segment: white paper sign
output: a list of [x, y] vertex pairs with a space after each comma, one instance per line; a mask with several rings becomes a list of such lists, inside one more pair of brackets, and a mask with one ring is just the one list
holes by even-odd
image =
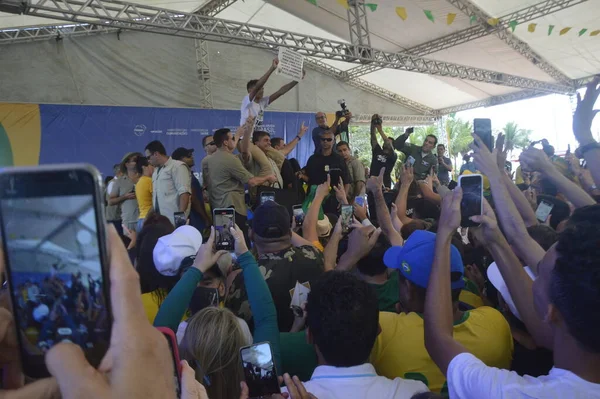
[[276, 71], [278, 75], [282, 75], [292, 80], [298, 81], [302, 80], [303, 76], [303, 68], [304, 56], [289, 49], [284, 47], [280, 47], [279, 50], [279, 56], [278, 54], [279, 63]]

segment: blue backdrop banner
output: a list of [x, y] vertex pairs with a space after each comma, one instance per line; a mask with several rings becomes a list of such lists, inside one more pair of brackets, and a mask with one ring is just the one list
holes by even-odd
[[[40, 164], [83, 162], [93, 164], [105, 175], [112, 175], [112, 165], [119, 163], [124, 155], [129, 152], [144, 152], [144, 148], [150, 141], [159, 140], [164, 144], [169, 155], [178, 147], [193, 148], [195, 152], [196, 170], [205, 154], [202, 144], [202, 138], [218, 129], [225, 127], [235, 131], [239, 125], [240, 111], [191, 109], [97, 106], [57, 105], [40, 105], [41, 133]], [[310, 132], [316, 125], [313, 113], [301, 113], [266, 111], [264, 118], [264, 129], [270, 133], [272, 137], [281, 137], [288, 142], [296, 136], [303, 122], [309, 126], [309, 130], [288, 158], [297, 158], [300, 165], [304, 165], [314, 150]]]

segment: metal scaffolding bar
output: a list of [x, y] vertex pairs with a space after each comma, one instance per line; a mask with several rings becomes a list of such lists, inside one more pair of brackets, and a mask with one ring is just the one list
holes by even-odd
[[[28, 15], [92, 24], [216, 41], [267, 49], [275, 49], [281, 46], [287, 47], [308, 56], [360, 63], [370, 62], [381, 67], [456, 78], [556, 93], [568, 94], [573, 92], [573, 87], [569, 85], [544, 82], [509, 74], [438, 61], [402, 53], [390, 53], [371, 48], [275, 29], [203, 16], [113, 0], [30, 0], [25, 10]], [[0, 0], [0, 5], [6, 2], [11, 0]]]
[[[437, 121], [439, 118], [433, 116], [413, 115], [382, 115], [382, 119], [385, 124], [390, 124], [396, 126], [406, 126], [427, 125], [431, 125], [438, 122]], [[360, 114], [358, 115], [353, 115], [352, 119], [352, 123], [364, 124], [366, 123], [371, 124], [372, 114]]]
[[200, 15], [209, 16], [215, 16], [222, 11], [237, 1], [238, 0], [211, 0], [193, 12]]
[[437, 115], [445, 115], [481, 107], [487, 107], [504, 104], [508, 103], [547, 95], [548, 93], [541, 92], [533, 90], [525, 90], [517, 92], [492, 97], [482, 100], [445, 108], [436, 110]]
[[350, 35], [350, 42], [355, 45], [366, 47], [371, 47], [371, 43], [370, 38], [365, 3], [361, 0], [348, 0], [348, 7], [347, 12]]
[[[559, 81], [566, 82], [564, 74], [545, 61], [540, 56], [535, 54], [527, 44], [521, 41], [509, 32], [511, 20], [521, 24], [588, 1], [589, 0], [547, 0], [500, 17], [497, 25], [493, 26], [488, 23], [490, 17], [472, 4], [466, 0], [447, 0], [465, 14], [477, 16], [478, 25], [470, 27], [407, 49], [405, 52], [417, 56], [424, 56], [459, 45], [494, 33], [501, 39], [553, 77]], [[377, 66], [366, 65], [356, 67], [346, 71], [348, 79], [358, 77], [382, 69]], [[472, 9], [478, 9], [476, 14]]]
[[195, 47], [198, 77], [200, 85], [201, 98], [200, 107], [209, 109], [213, 109], [212, 87], [210, 77], [210, 62], [209, 57], [208, 44], [205, 40], [195, 39]]

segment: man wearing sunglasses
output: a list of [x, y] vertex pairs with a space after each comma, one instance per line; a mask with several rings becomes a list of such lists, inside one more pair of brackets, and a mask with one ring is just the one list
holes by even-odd
[[[334, 136], [340, 135], [342, 131], [348, 131], [348, 125], [353, 114], [350, 113], [344, 117], [336, 115], [335, 123], [330, 127], [327, 123], [327, 115], [322, 112], [318, 112], [315, 116], [317, 127], [314, 128], [312, 132], [312, 139], [314, 144], [315, 150], [314, 154], [320, 153], [322, 148], [321, 145], [321, 139], [322, 135], [326, 132], [331, 132]], [[345, 119], [340, 125], [340, 119], [345, 117]]]
[[202, 140], [202, 144], [205, 151], [206, 155], [201, 162], [201, 182], [204, 188], [208, 189], [208, 180], [209, 182], [208, 173], [207, 160], [209, 156], [210, 156], [216, 152], [217, 148], [212, 135], [210, 136], [205, 136]]
[[[346, 163], [342, 157], [333, 151], [334, 145], [334, 134], [330, 131], [326, 131], [320, 136], [321, 153], [313, 154], [309, 159], [305, 168], [309, 186], [322, 184], [327, 181], [327, 176], [330, 175], [330, 183], [332, 187], [338, 185], [341, 177], [344, 183], [344, 187], [347, 193], [350, 187], [350, 175]], [[325, 213], [337, 213], [338, 203], [335, 195], [330, 195], [328, 199], [323, 204], [323, 209]]]

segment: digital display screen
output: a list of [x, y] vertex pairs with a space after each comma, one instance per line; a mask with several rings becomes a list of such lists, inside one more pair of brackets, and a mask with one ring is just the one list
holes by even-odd
[[473, 175], [471, 176], [461, 176], [460, 185], [463, 191], [463, 197], [461, 203], [461, 226], [466, 227], [478, 225], [470, 220], [471, 216], [481, 215], [482, 209], [482, 177], [479, 175]]
[[241, 349], [241, 356], [245, 379], [249, 389], [249, 393], [251, 398], [261, 397], [271, 395], [280, 392], [278, 380], [274, 365], [270, 344], [266, 343], [261, 343], [247, 347]]
[[230, 229], [235, 227], [235, 211], [232, 209], [215, 209], [213, 213], [213, 217], [216, 234], [216, 250], [223, 250], [234, 251], [234, 239], [230, 231]]
[[29, 355], [41, 355], [59, 342], [71, 342], [82, 347], [84, 351], [92, 351], [101, 347], [105, 350], [108, 345], [110, 333], [110, 318], [107, 311], [99, 245], [97, 220], [94, 208], [94, 197], [86, 195], [10, 198], [3, 198], [0, 203], [6, 246], [6, 254], [10, 268], [10, 281], [16, 315], [16, 323], [22, 337], [23, 348]]

